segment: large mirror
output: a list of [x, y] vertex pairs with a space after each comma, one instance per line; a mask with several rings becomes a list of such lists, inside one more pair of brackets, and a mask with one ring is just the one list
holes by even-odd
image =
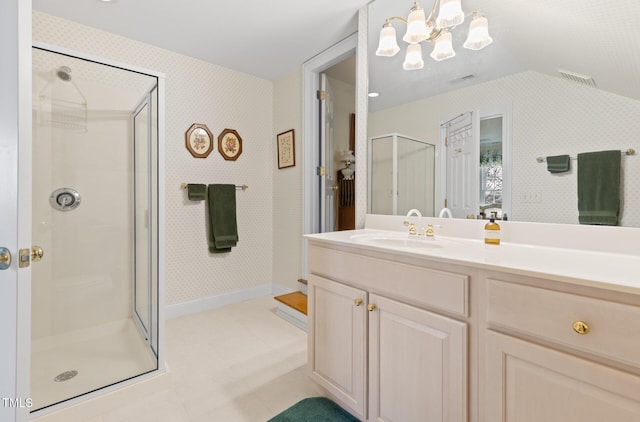
[[[618, 225], [640, 227], [640, 146], [640, 47], [640, 2], [633, 0], [605, 2], [590, 0], [461, 0], [466, 20], [450, 31], [456, 56], [439, 62], [431, 58], [433, 42], [421, 42], [424, 68], [404, 71], [403, 65], [408, 44], [402, 40], [407, 25], [401, 20], [391, 20], [400, 50], [393, 58], [376, 56], [381, 29], [387, 18], [397, 16], [406, 18], [414, 2], [407, 0], [376, 0], [368, 6], [368, 90], [380, 94], [369, 100], [367, 139], [396, 134], [435, 145], [433, 191], [435, 206], [421, 212], [437, 216], [447, 197], [449, 207], [456, 184], [468, 188], [464, 194], [473, 199], [469, 214], [478, 215], [483, 210], [477, 205], [491, 197], [508, 212], [509, 220], [574, 224], [579, 223], [577, 154], [615, 149], [621, 151], [620, 207]], [[453, 173], [451, 151], [464, 151], [464, 135], [474, 140], [474, 160], [490, 158], [498, 137], [501, 143], [500, 172], [501, 193], [481, 188], [487, 176], [476, 166], [469, 176], [470, 183], [460, 185], [460, 174]], [[493, 43], [478, 51], [463, 48], [474, 11], [480, 11], [486, 16]], [[569, 170], [556, 173], [549, 172], [546, 157], [570, 155]], [[428, 16], [434, 0], [426, 0], [420, 3]], [[636, 155], [625, 155], [628, 149], [636, 150]]]

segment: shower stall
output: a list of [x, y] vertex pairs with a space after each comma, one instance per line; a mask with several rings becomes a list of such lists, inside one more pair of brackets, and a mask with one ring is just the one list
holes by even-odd
[[411, 209], [417, 209], [425, 216], [434, 216], [435, 166], [435, 145], [425, 141], [398, 134], [393, 133], [386, 135], [376, 136], [369, 139], [368, 148], [368, 178], [368, 209], [371, 214], [404, 215]]
[[159, 80], [157, 76], [60, 53], [41, 47], [33, 47], [32, 237], [34, 242], [32, 273], [31, 332], [31, 385], [32, 411], [40, 410], [158, 369], [159, 276], [158, 271], [158, 221]]

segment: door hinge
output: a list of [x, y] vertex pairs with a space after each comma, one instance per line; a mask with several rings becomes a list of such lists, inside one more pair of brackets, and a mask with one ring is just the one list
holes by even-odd
[[447, 136], [445, 139], [445, 147], [448, 147], [449, 143], [449, 140]]
[[318, 90], [317, 93], [317, 98], [322, 101], [326, 100], [325, 99], [325, 91], [323, 90]]
[[444, 200], [444, 207], [447, 208], [448, 204], [448, 202], [446, 198]]
[[325, 167], [323, 166], [318, 166], [317, 169], [317, 175], [320, 176], [324, 176], [325, 174]]

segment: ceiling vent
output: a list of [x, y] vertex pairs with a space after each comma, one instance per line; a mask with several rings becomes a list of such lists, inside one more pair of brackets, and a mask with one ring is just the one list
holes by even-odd
[[468, 75], [460, 77], [450, 81], [450, 83], [458, 83], [467, 81], [475, 78], [476, 76], [473, 74], [468, 74]]
[[559, 69], [558, 72], [560, 73], [561, 77], [567, 80], [578, 83], [585, 86], [596, 87], [596, 84], [593, 78], [588, 76], [564, 70]]

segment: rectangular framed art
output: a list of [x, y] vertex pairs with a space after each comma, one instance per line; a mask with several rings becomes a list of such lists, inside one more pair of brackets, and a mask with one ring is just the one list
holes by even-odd
[[290, 129], [290, 130], [277, 134], [277, 143], [278, 165], [279, 169], [295, 166], [295, 148], [294, 129]]

